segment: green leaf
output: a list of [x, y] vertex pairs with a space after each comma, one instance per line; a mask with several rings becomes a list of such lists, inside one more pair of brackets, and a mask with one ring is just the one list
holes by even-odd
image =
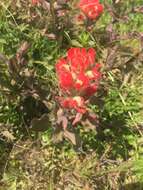
[[77, 47], [82, 47], [82, 45], [80, 44], [81, 43], [76, 40], [71, 40], [71, 45]]

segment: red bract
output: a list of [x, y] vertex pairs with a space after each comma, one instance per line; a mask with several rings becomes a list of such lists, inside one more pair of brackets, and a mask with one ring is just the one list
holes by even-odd
[[80, 71], [78, 70], [82, 71], [85, 71], [90, 66], [94, 64], [96, 53], [94, 49], [92, 48], [91, 47], [88, 51], [84, 48], [70, 48], [68, 51], [67, 59], [70, 63], [72, 70], [75, 71], [73, 70]]
[[84, 99], [83, 98], [79, 96], [74, 96], [76, 97], [70, 97], [63, 99], [62, 98], [60, 102], [62, 106], [63, 107], [69, 109], [74, 109], [78, 112], [81, 113], [85, 113], [86, 112], [86, 108], [84, 103]]
[[64, 73], [63, 71], [60, 75], [59, 81], [60, 85], [60, 87], [64, 90], [70, 90], [73, 86], [73, 78], [70, 72], [66, 71]]
[[81, 14], [77, 15], [77, 19], [76, 17], [77, 21], [81, 22], [85, 20], [85, 16]]
[[[85, 104], [85, 99], [87, 100], [91, 96], [97, 91], [99, 83], [100, 77], [101, 79], [101, 74], [99, 70], [100, 68], [100, 64], [95, 64], [95, 59], [96, 53], [94, 49], [89, 47], [88, 51], [84, 48], [70, 48], [67, 53], [67, 57], [59, 59], [59, 60], [56, 65], [56, 71], [58, 78], [59, 82], [59, 86], [61, 90], [62, 94], [62, 101], [60, 101], [61, 106], [65, 108], [72, 109], [72, 108], [76, 110], [78, 112], [84, 112], [85, 110]], [[75, 97], [79, 97], [77, 98], [75, 100]]]
[[87, 99], [94, 94], [97, 90], [98, 86], [95, 84], [93, 84], [91, 85], [86, 88], [85, 89], [83, 93], [83, 95], [85, 98], [86, 99]]
[[75, 81], [75, 85], [74, 85], [76, 90], [79, 91], [83, 90], [91, 84], [89, 84], [89, 80], [88, 75], [87, 77], [84, 73], [80, 73], [77, 77]]
[[56, 71], [58, 75], [59, 75], [64, 72], [69, 71], [70, 71], [69, 65], [68, 65], [66, 60], [63, 58], [59, 59], [59, 60], [56, 65]]
[[37, 5], [40, 1], [41, 0], [32, 0], [32, 5]]
[[103, 5], [99, 3], [99, 0], [80, 0], [79, 6], [83, 13], [90, 19], [96, 19], [103, 11]]

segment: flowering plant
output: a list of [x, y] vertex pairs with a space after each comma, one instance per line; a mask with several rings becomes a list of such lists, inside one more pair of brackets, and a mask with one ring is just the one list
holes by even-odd
[[79, 5], [80, 8], [83, 13], [90, 19], [96, 19], [103, 11], [103, 5], [99, 3], [99, 0], [80, 0]]
[[[91, 97], [97, 92], [99, 86], [100, 78], [101, 80], [100, 64], [95, 61], [96, 56], [96, 52], [93, 47], [88, 49], [84, 48], [72, 47], [67, 51], [67, 55], [65, 57], [61, 57], [57, 62], [55, 66], [58, 80], [59, 93], [56, 97], [58, 108], [56, 111], [56, 125], [55, 130], [59, 129], [63, 132], [63, 136], [70, 139], [74, 145], [73, 138], [71, 139], [71, 133], [69, 133], [69, 127], [79, 124], [85, 125], [84, 121], [86, 120], [86, 124], [93, 128], [96, 125], [94, 121], [97, 121], [96, 115], [92, 114], [88, 107], [89, 102]], [[51, 24], [51, 28], [50, 30], [55, 37], [54, 39], [62, 41], [64, 35], [60, 36], [68, 28], [69, 31], [65, 34], [76, 34], [80, 29], [80, 23], [81, 27], [85, 25], [87, 30], [93, 22], [103, 11], [103, 7], [98, 0], [79, 0], [78, 5], [78, 13], [80, 8], [82, 14], [76, 15], [75, 6], [76, 8], [77, 3], [70, 1], [65, 0], [61, 1], [52, 1], [48, 2], [44, 0], [32, 0], [33, 5], [37, 4], [43, 7], [44, 11], [47, 6], [46, 11], [51, 14], [50, 20]], [[49, 31], [44, 31], [44, 35], [49, 36]], [[71, 11], [73, 7], [73, 12]], [[78, 21], [80, 22], [78, 26]], [[76, 27], [73, 29], [74, 25]], [[72, 28], [72, 30], [69, 29]]]
[[[71, 34], [77, 35], [77, 32], [80, 32], [81, 28], [83, 30], [85, 25], [86, 26], [86, 30], [91, 31], [93, 27], [93, 22], [100, 16], [103, 11], [103, 5], [97, 0], [79, 0], [78, 3], [73, 1], [65, 0], [50, 1], [42, 0], [31, 0], [32, 7], [33, 6], [38, 7], [43, 9], [46, 17], [46, 14], [51, 15], [46, 18], [48, 22], [50, 27], [48, 28], [51, 30], [43, 30], [42, 34], [52, 40], [56, 39], [60, 41], [60, 44], [64, 39], [64, 35], [62, 35], [67, 28], [68, 30], [68, 35]], [[38, 16], [39, 18], [38, 12], [35, 11], [33, 14], [32, 21], [37, 21], [38, 23]]]
[[96, 120], [96, 116], [88, 110], [87, 105], [91, 96], [96, 92], [99, 86], [99, 82], [101, 78], [100, 64], [95, 62], [96, 54], [95, 50], [92, 48], [87, 49], [85, 48], [71, 48], [67, 51], [67, 55], [65, 58], [61, 58], [57, 61], [56, 66], [56, 71], [59, 83], [60, 93], [57, 99], [61, 108], [57, 111], [57, 122], [58, 128], [64, 129], [64, 136], [70, 140], [74, 144], [76, 144], [75, 139], [75, 135], [67, 130], [70, 121], [70, 125], [74, 126], [78, 123], [90, 125], [88, 126], [93, 129], [95, 126]]

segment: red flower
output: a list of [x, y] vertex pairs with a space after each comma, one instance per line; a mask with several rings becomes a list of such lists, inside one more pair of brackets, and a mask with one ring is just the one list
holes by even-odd
[[35, 5], [39, 3], [41, 1], [39, 0], [32, 0], [32, 4]]
[[99, 81], [100, 77], [101, 79], [101, 74], [99, 70], [100, 67], [99, 64], [95, 64], [97, 65], [91, 69], [93, 70], [88, 70], [86, 73], [86, 77], [87, 75], [90, 80], [94, 80]]
[[84, 100], [83, 98], [79, 96], [74, 96], [76, 97], [71, 98], [73, 97], [69, 97], [61, 100], [60, 103], [62, 107], [69, 109], [74, 109], [78, 112], [81, 113], [85, 113], [86, 111]]
[[84, 91], [83, 95], [85, 99], [87, 99], [94, 94], [97, 90], [98, 86], [95, 84], [91, 84], [93, 85], [88, 86]]
[[95, 66], [92, 70], [94, 77], [93, 79], [99, 81], [99, 80], [101, 77], [101, 73], [99, 72], [99, 68], [101, 68], [97, 66], [99, 66], [99, 64]]
[[94, 94], [97, 90], [101, 76], [101, 74], [99, 70], [100, 68], [100, 64], [95, 64], [95, 59], [96, 53], [94, 49], [90, 48], [88, 51], [84, 48], [70, 48], [67, 53], [67, 57], [59, 59], [59, 60], [56, 65], [56, 70], [59, 82], [59, 85], [61, 89], [62, 95], [62, 102], [60, 99], [60, 104], [64, 107], [70, 109], [74, 109], [78, 112], [84, 112], [85, 110], [85, 99], [87, 99]]
[[84, 48], [70, 48], [67, 53], [67, 59], [69, 62], [71, 66], [71, 69], [74, 71], [79, 71], [79, 70], [83, 72], [84, 71], [90, 66], [94, 64], [96, 53], [94, 49], [92, 48], [91, 47], [88, 51]]
[[91, 19], [96, 19], [103, 11], [103, 5], [99, 3], [99, 0], [80, 0], [79, 6], [80, 8], [87, 17]]
[[67, 98], [65, 99], [64, 99], [60, 102], [63, 107], [66, 108], [70, 108], [71, 109], [77, 107], [78, 105], [75, 99], [74, 101], [73, 98]]
[[71, 73], [67, 71], [64, 72], [59, 75], [59, 79], [60, 87], [64, 90], [71, 90], [73, 86], [73, 79]]
[[94, 49], [92, 48], [91, 47], [88, 51], [88, 56], [87, 54], [90, 65], [93, 65], [95, 60], [96, 53]]
[[62, 71], [62, 73], [65, 71], [69, 71], [69, 65], [68, 65], [66, 60], [63, 58], [62, 58], [59, 60], [58, 61], [56, 65], [56, 71], [59, 75]]
[[70, 71], [69, 65], [67, 63], [65, 59], [62, 58], [57, 62], [56, 67], [56, 71], [58, 76], [60, 87], [64, 90], [70, 90], [73, 86], [73, 79], [72, 75]]
[[75, 85], [74, 85], [77, 90], [80, 91], [86, 88], [89, 84], [89, 79], [84, 73], [80, 73], [77, 78], [75, 82]]

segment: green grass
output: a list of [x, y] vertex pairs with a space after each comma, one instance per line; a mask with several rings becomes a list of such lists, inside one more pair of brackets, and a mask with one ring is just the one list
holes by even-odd
[[[0, 60], [1, 69], [0, 74], [0, 122], [1, 126], [0, 133], [0, 171], [3, 178], [0, 183], [0, 190], [44, 190], [65, 189], [74, 190], [91, 189], [104, 190], [125, 189], [130, 190], [135, 189], [139, 190], [143, 189], [142, 181], [143, 177], [142, 166], [143, 161], [142, 156], [142, 127], [143, 101], [142, 97], [143, 93], [142, 81], [143, 77], [142, 73], [143, 69], [141, 56], [135, 56], [138, 51], [142, 51], [139, 38], [117, 40], [110, 44], [107, 28], [111, 22], [112, 19], [105, 7], [105, 12], [95, 24], [93, 32], [90, 33], [84, 30], [77, 36], [74, 32], [72, 35], [65, 30], [63, 34], [63, 41], [51, 40], [42, 34], [42, 29], [49, 26], [49, 22], [47, 13], [39, 8], [27, 7], [26, 3], [15, 10], [10, 4], [11, 0], [6, 3], [0, 3], [0, 53], [4, 54], [8, 58], [13, 58], [22, 41], [28, 41], [31, 45], [25, 57], [28, 62], [27, 69], [35, 71], [34, 85], [39, 86], [45, 89], [53, 109], [55, 105], [50, 98], [52, 95], [51, 89], [56, 89], [56, 77], [54, 68], [57, 58], [63, 56], [69, 46], [89, 47], [93, 47], [97, 49], [97, 55], [98, 61], [102, 63], [103, 69], [103, 79], [101, 82], [101, 88], [98, 94], [96, 94], [89, 106], [99, 117], [99, 124], [94, 132], [79, 125], [76, 130], [82, 141], [82, 147], [75, 148], [70, 142], [65, 140], [58, 144], [53, 144], [51, 136], [52, 132], [51, 128], [44, 132], [40, 132], [38, 135], [28, 129], [28, 119], [40, 115], [44, 112], [40, 107], [41, 105], [37, 99], [28, 103], [28, 109], [32, 109], [32, 114], [27, 116], [27, 123], [25, 123], [24, 116], [24, 111], [19, 111], [26, 101], [24, 96], [19, 93], [19, 89], [23, 83], [19, 80], [15, 81], [17, 86], [14, 88], [11, 84], [13, 77], [8, 72], [7, 66], [4, 62]], [[120, 3], [114, 9], [118, 17], [129, 16], [127, 24], [124, 20], [117, 21], [113, 25], [114, 32], [122, 36], [126, 35], [130, 32], [142, 32], [143, 28], [143, 14], [130, 12], [133, 6], [137, 7], [142, 5], [142, 0], [133, 1], [127, 0]], [[106, 64], [106, 60], [108, 53], [118, 45], [118, 49], [114, 56], [111, 56], [110, 60], [115, 59], [112, 67], [108, 68]], [[28, 11], [38, 14], [39, 18], [37, 22], [27, 19], [32, 19]], [[14, 141], [10, 140], [8, 135], [3, 137], [2, 131], [8, 131], [15, 137]], [[112, 6], [112, 1], [100, 1], [108, 3]], [[125, 62], [129, 61], [130, 66]], [[48, 114], [50, 109], [45, 111]], [[129, 74], [129, 80], [126, 79]], [[8, 90], [9, 93], [4, 93]]]

